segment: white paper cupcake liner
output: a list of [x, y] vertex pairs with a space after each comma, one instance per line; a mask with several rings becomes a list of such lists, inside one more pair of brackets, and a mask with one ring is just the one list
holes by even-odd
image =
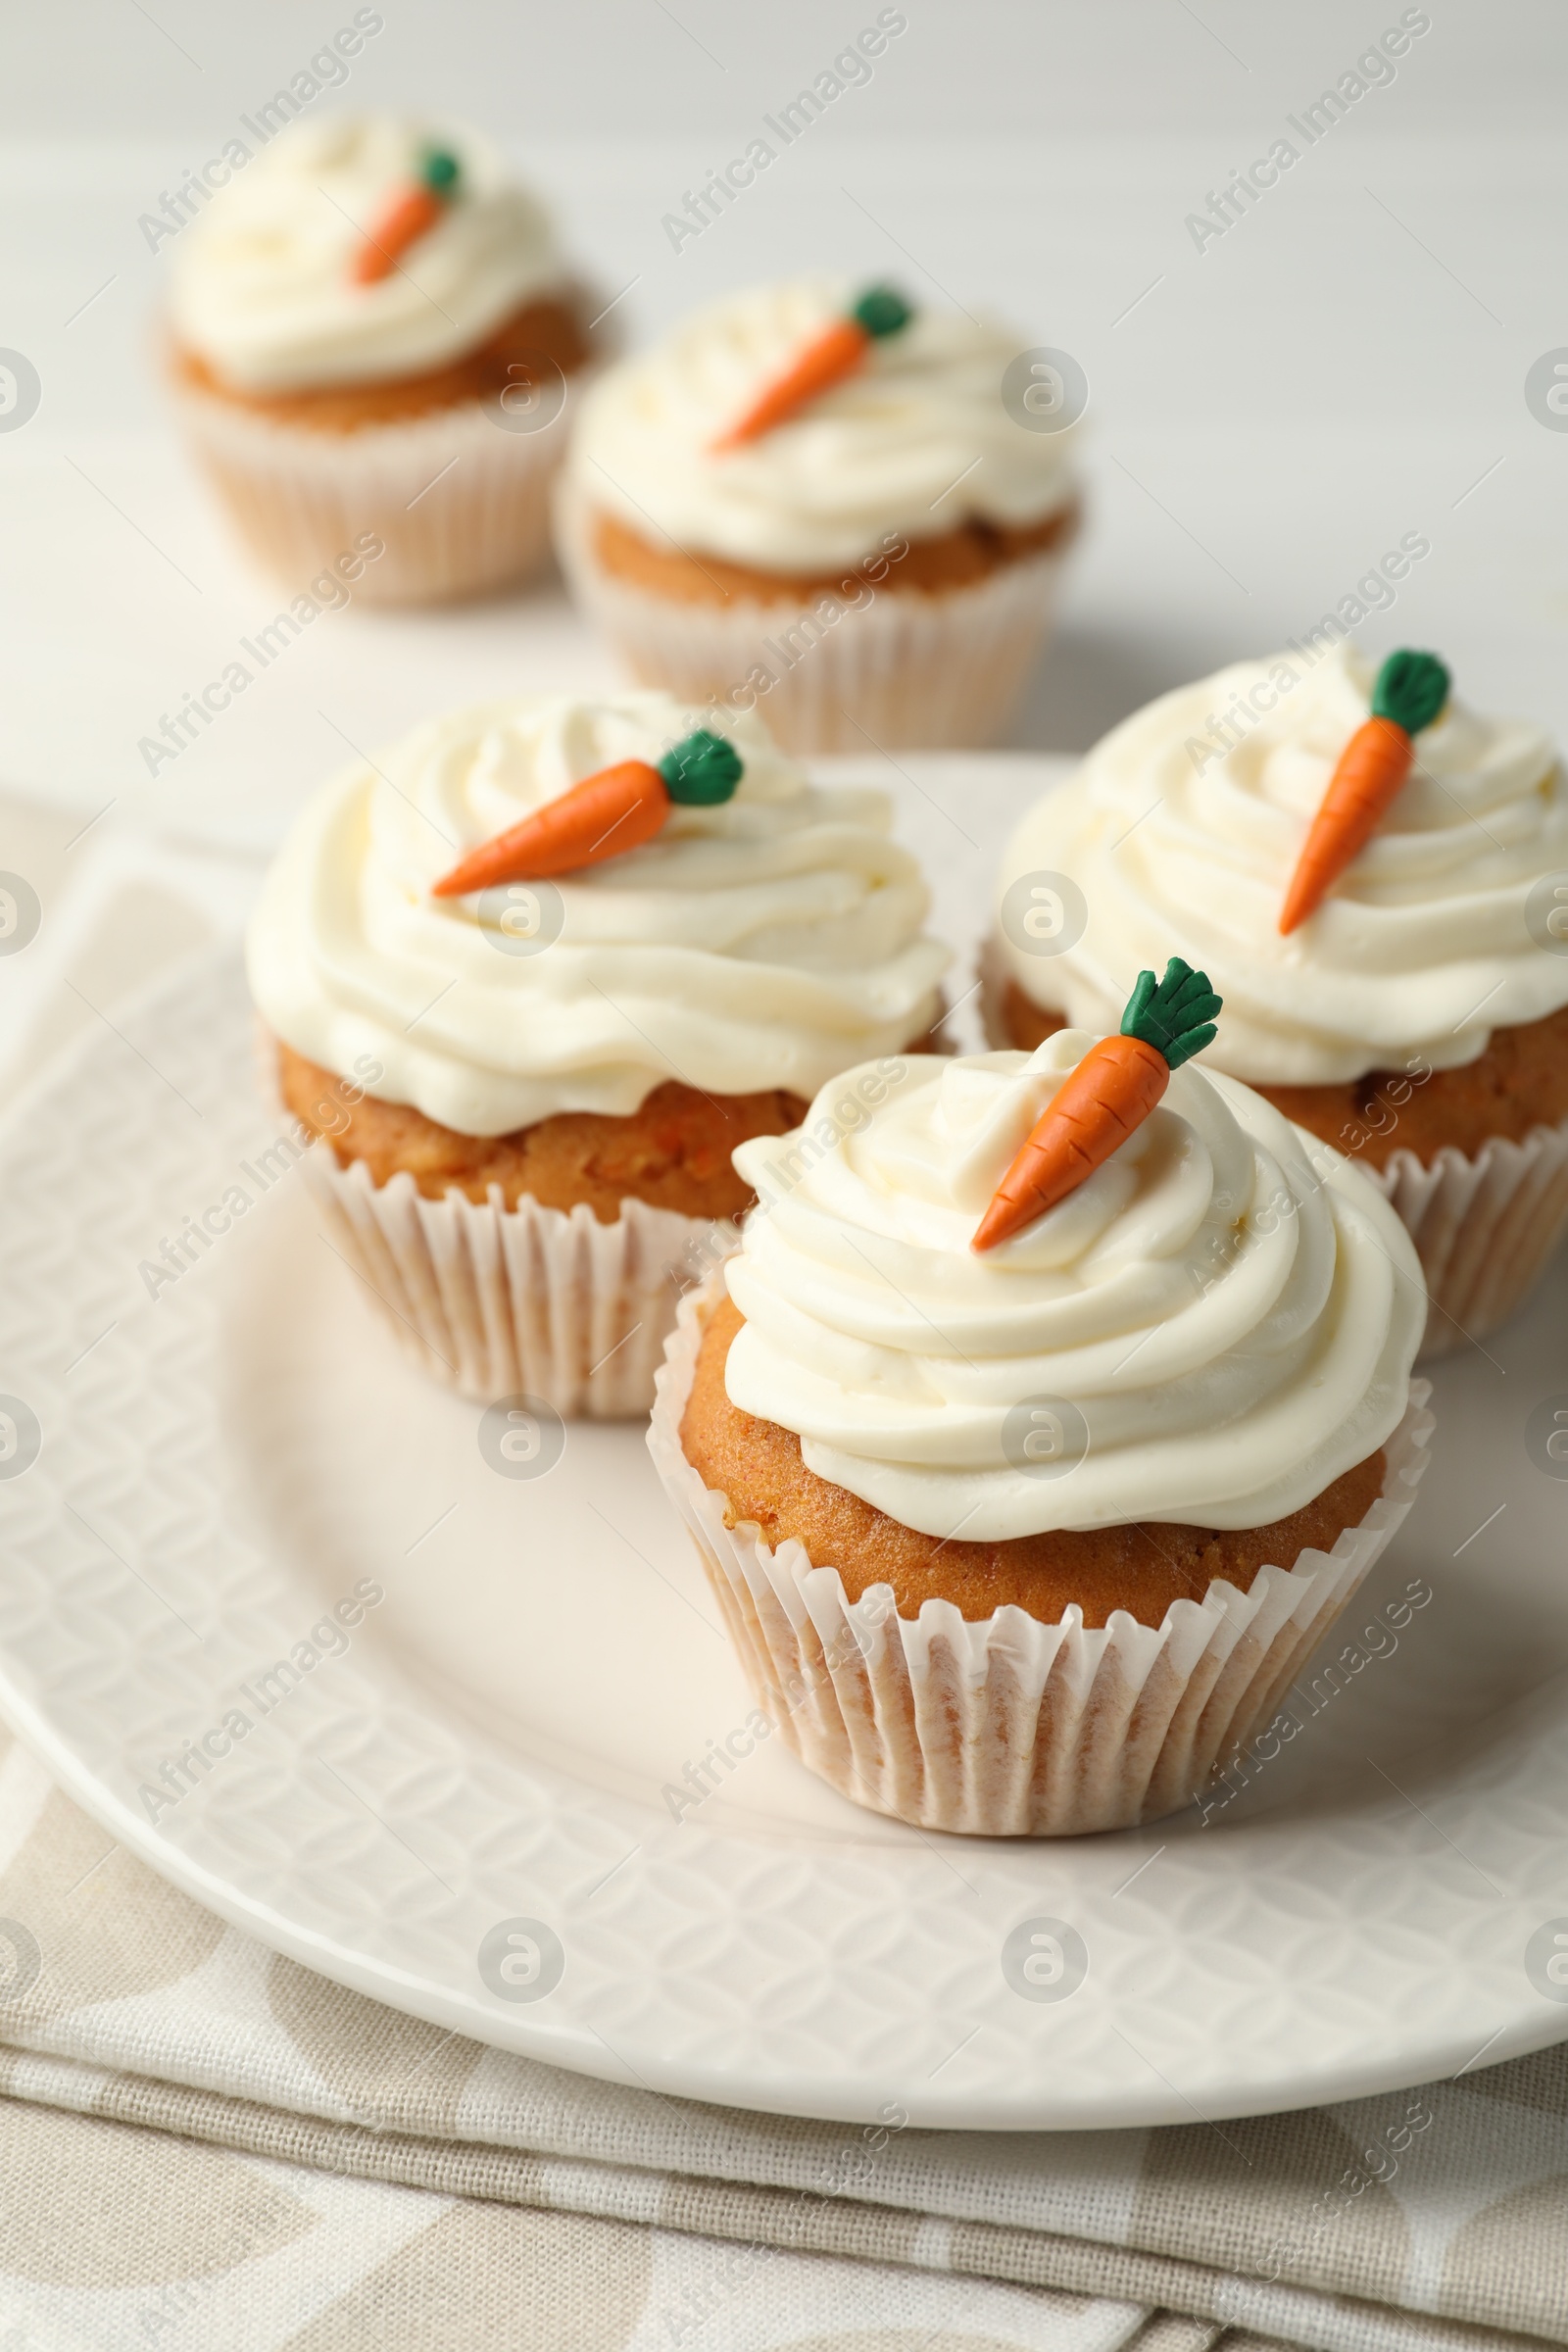
[[497, 1186], [482, 1205], [454, 1191], [438, 1201], [422, 1197], [406, 1171], [378, 1188], [362, 1160], [340, 1169], [328, 1146], [308, 1151], [303, 1166], [337, 1247], [374, 1299], [403, 1350], [432, 1378], [480, 1402], [522, 1394], [543, 1400], [564, 1418], [640, 1418], [653, 1403], [655, 1375], [675, 1317], [679, 1282], [691, 1283], [737, 1246], [736, 1227], [625, 1200], [615, 1223], [604, 1224], [581, 1202], [568, 1213], [525, 1199], [509, 1210]]
[[372, 604], [425, 603], [470, 596], [526, 577], [546, 563], [550, 543], [550, 489], [567, 444], [567, 410], [534, 433], [505, 430], [477, 399], [405, 422], [369, 424], [344, 434], [278, 422], [227, 401], [180, 388], [175, 401], [196, 455], [256, 558], [297, 592], [371, 532], [385, 548], [351, 586], [354, 599]]
[[[1407, 1150], [1396, 1150], [1381, 1170], [1350, 1154], [1353, 1163], [1391, 1203], [1412, 1237], [1421, 1262], [1431, 1303], [1419, 1360], [1427, 1363], [1484, 1338], [1516, 1313], [1568, 1230], [1568, 1122], [1535, 1129], [1522, 1143], [1494, 1137], [1474, 1156], [1445, 1146], [1429, 1164]], [[982, 1024], [989, 1046], [1004, 1049], [1012, 1045], [1004, 1007], [1011, 972], [993, 933], [980, 950]]]
[[1396, 1151], [1383, 1170], [1362, 1170], [1390, 1201], [1414, 1239], [1432, 1300], [1420, 1359], [1431, 1361], [1488, 1336], [1518, 1310], [1568, 1229], [1568, 1120], [1556, 1126], [1536, 1128], [1522, 1143], [1494, 1137], [1473, 1157], [1447, 1146], [1428, 1164], [1406, 1150]]
[[692, 1534], [758, 1699], [804, 1763], [856, 1802], [925, 1828], [987, 1836], [1077, 1836], [1151, 1822], [1184, 1805], [1271, 1711], [1406, 1516], [1427, 1458], [1429, 1384], [1413, 1382], [1405, 1416], [1388, 1443], [1385, 1490], [1357, 1527], [1345, 1530], [1330, 1552], [1306, 1550], [1290, 1571], [1265, 1564], [1246, 1593], [1216, 1579], [1201, 1601], [1175, 1600], [1157, 1630], [1117, 1611], [1104, 1629], [1085, 1629], [1076, 1604], [1051, 1625], [1008, 1605], [984, 1622], [966, 1621], [951, 1601], [926, 1600], [914, 1621], [897, 1616], [890, 1586], [871, 1586], [852, 1605], [836, 1567], [814, 1566], [794, 1539], [770, 1551], [755, 1524], [726, 1525], [727, 1497], [706, 1488], [680, 1448], [679, 1430], [708, 1315], [721, 1292], [713, 1279], [683, 1299], [660, 1374], [648, 1445], [665, 1489]]
[[862, 752], [868, 747], [937, 748], [984, 745], [1004, 731], [1052, 626], [1070, 533], [1055, 547], [1007, 564], [973, 585], [932, 594], [873, 584], [869, 604], [842, 604], [830, 623], [817, 608], [792, 600], [736, 602], [726, 607], [664, 599], [610, 573], [598, 559], [581, 495], [564, 484], [556, 500], [556, 547], [573, 595], [639, 683], [663, 687], [691, 703], [729, 702], [760, 665], [775, 682], [754, 702], [774, 739], [794, 753]]

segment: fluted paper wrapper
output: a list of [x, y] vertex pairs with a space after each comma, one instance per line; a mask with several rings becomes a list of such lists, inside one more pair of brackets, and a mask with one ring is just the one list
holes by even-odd
[[1494, 1137], [1473, 1156], [1446, 1147], [1429, 1165], [1407, 1151], [1396, 1151], [1383, 1170], [1362, 1171], [1390, 1201], [1413, 1238], [1427, 1282], [1431, 1301], [1420, 1360], [1433, 1361], [1492, 1333], [1521, 1306], [1568, 1229], [1568, 1126], [1538, 1127], [1521, 1143]]
[[467, 597], [524, 578], [541, 568], [550, 551], [550, 489], [567, 444], [566, 412], [531, 434], [504, 429], [481, 402], [470, 400], [411, 420], [331, 432], [274, 421], [227, 401], [180, 388], [175, 403], [197, 457], [256, 559], [297, 592], [372, 531], [386, 551], [350, 587], [354, 599], [372, 604], [417, 604]]
[[[1520, 1308], [1568, 1229], [1568, 1120], [1554, 1127], [1538, 1127], [1521, 1143], [1494, 1137], [1473, 1156], [1446, 1146], [1428, 1164], [1406, 1150], [1396, 1151], [1381, 1171], [1351, 1153], [1351, 1161], [1392, 1205], [1414, 1241], [1431, 1301], [1419, 1360], [1431, 1362], [1490, 1334]], [[979, 954], [982, 1016], [987, 1043], [995, 1049], [1012, 1046], [1004, 1004], [1011, 972], [993, 933]]]
[[1004, 565], [975, 584], [933, 594], [873, 585], [869, 604], [842, 608], [831, 623], [813, 606], [793, 600], [733, 602], [725, 606], [662, 598], [608, 571], [596, 556], [581, 497], [564, 484], [556, 502], [557, 550], [574, 596], [639, 683], [667, 689], [691, 704], [730, 698], [760, 665], [775, 682], [754, 704], [775, 740], [795, 753], [863, 752], [875, 748], [943, 748], [986, 745], [1004, 730], [1053, 623], [1070, 532], [1059, 545]]
[[924, 1828], [995, 1837], [1084, 1835], [1153, 1821], [1185, 1805], [1273, 1709], [1404, 1519], [1427, 1457], [1429, 1384], [1413, 1383], [1405, 1416], [1388, 1443], [1385, 1490], [1358, 1526], [1344, 1531], [1331, 1552], [1307, 1549], [1291, 1571], [1265, 1564], [1246, 1593], [1216, 1579], [1201, 1601], [1176, 1600], [1156, 1630], [1117, 1611], [1104, 1629], [1084, 1628], [1076, 1604], [1049, 1625], [1010, 1605], [984, 1622], [965, 1621], [952, 1602], [927, 1599], [915, 1620], [897, 1616], [890, 1586], [871, 1586], [852, 1605], [837, 1568], [813, 1565], [794, 1539], [770, 1551], [754, 1524], [726, 1527], [727, 1497], [706, 1487], [681, 1450], [679, 1431], [707, 1317], [720, 1291], [711, 1281], [683, 1300], [660, 1375], [648, 1445], [664, 1486], [693, 1537], [759, 1701], [804, 1763], [856, 1802]]
[[432, 1378], [480, 1402], [522, 1394], [540, 1399], [567, 1418], [641, 1418], [652, 1406], [656, 1372], [675, 1318], [678, 1279], [690, 1282], [736, 1247], [736, 1228], [625, 1200], [615, 1223], [602, 1224], [585, 1203], [564, 1212], [525, 1198], [509, 1210], [497, 1186], [482, 1205], [454, 1191], [438, 1201], [422, 1197], [406, 1171], [377, 1187], [363, 1161], [341, 1168], [326, 1146], [306, 1153], [304, 1169], [340, 1250], [368, 1290], [403, 1350]]

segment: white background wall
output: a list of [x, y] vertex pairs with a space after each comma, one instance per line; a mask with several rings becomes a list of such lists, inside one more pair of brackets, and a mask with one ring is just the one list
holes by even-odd
[[[1305, 626], [1408, 530], [1429, 536], [1433, 553], [1361, 634], [1371, 651], [1409, 641], [1443, 650], [1473, 700], [1539, 712], [1568, 732], [1568, 558], [1561, 521], [1568, 437], [1537, 422], [1523, 397], [1531, 362], [1568, 339], [1563, 136], [1568, 11], [1527, 0], [1430, 0], [1431, 31], [1236, 227], [1199, 253], [1183, 220], [1400, 17], [1402, 0], [1323, 0], [1310, 10], [1251, 0], [1108, 0], [1105, 6], [904, 0], [909, 28], [722, 220], [675, 254], [660, 219], [876, 16], [875, 0], [805, 0], [785, 10], [700, 0], [600, 0], [550, 9], [462, 0], [380, 0], [386, 28], [367, 46], [342, 96], [361, 104], [430, 105], [479, 122], [555, 200], [571, 245], [642, 335], [722, 287], [824, 261], [1009, 313], [1021, 343], [1064, 345], [1088, 369], [1092, 527], [1073, 574], [1063, 628], [1013, 740], [1072, 750], [1159, 688]], [[11, 12], [0, 90], [0, 344], [26, 352], [45, 384], [39, 416], [0, 441], [0, 779], [78, 805], [262, 840], [355, 739], [385, 738], [453, 695], [612, 673], [552, 593], [430, 619], [335, 614], [154, 787], [142, 776], [135, 738], [276, 604], [230, 549], [164, 428], [153, 329], [171, 247], [150, 253], [136, 220], [180, 169], [202, 162], [353, 13], [353, 0], [248, 10], [178, 0], [88, 0], [79, 7]]]

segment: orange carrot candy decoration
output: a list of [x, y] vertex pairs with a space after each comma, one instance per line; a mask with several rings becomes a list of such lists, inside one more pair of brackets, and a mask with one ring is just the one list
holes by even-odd
[[580, 870], [642, 845], [659, 833], [674, 806], [716, 807], [733, 797], [744, 771], [740, 757], [729, 740], [701, 728], [679, 742], [655, 764], [638, 760], [625, 760], [594, 773], [480, 848], [433, 885], [432, 896], [461, 896], [506, 882], [543, 879]]
[[1172, 956], [1159, 983], [1151, 969], [1142, 971], [1124, 1012], [1120, 1033], [1098, 1040], [1066, 1079], [1007, 1169], [970, 1244], [981, 1252], [1006, 1240], [1059, 1202], [1110, 1157], [1160, 1102], [1172, 1070], [1204, 1049], [1216, 1035], [1213, 1017], [1222, 1005], [1206, 975]]
[[862, 295], [847, 316], [835, 320], [801, 350], [778, 376], [762, 390], [746, 413], [710, 445], [713, 453], [725, 452], [765, 434], [860, 368], [873, 341], [901, 331], [914, 316], [911, 307], [892, 288], [875, 286]]
[[357, 283], [372, 283], [389, 275], [405, 252], [438, 222], [458, 193], [461, 170], [457, 157], [445, 149], [427, 148], [421, 156], [417, 179], [395, 192], [355, 257], [352, 273]]
[[1373, 835], [1405, 781], [1413, 757], [1413, 737], [1438, 717], [1447, 698], [1450, 680], [1446, 666], [1434, 655], [1402, 649], [1390, 655], [1379, 668], [1371, 701], [1371, 714], [1347, 743], [1300, 852], [1279, 917], [1279, 933], [1289, 935], [1313, 912]]

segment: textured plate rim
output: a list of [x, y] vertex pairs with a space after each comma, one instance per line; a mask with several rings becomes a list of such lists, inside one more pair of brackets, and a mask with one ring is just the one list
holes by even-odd
[[[480, 1992], [397, 1968], [266, 1901], [146, 1823], [63, 1735], [14, 1672], [9, 1654], [0, 1646], [0, 1714], [73, 1797], [119, 1841], [164, 1877], [245, 1933], [352, 1988], [478, 2040], [576, 2072], [719, 2104], [860, 2122], [875, 2107], [872, 2092], [853, 2095], [826, 2070], [785, 2082], [763, 2068], [704, 2070], [640, 2047], [635, 2062], [533, 2013], [487, 2001]], [[998, 2095], [954, 2087], [895, 2085], [918, 2126], [993, 2130], [1075, 2130], [1191, 2122], [1200, 2097], [1205, 2119], [1267, 2113], [1390, 2090], [1460, 2071], [1476, 2057], [1475, 2042], [1496, 2007], [1469, 2027], [1407, 2028], [1396, 2047], [1358, 2061], [1312, 2065], [1308, 2051], [1264, 2074], [1238, 2060], [1186, 2087], [1144, 2071], [1087, 2096], [1054, 2096], [1038, 2082]], [[88, 1031], [33, 1080], [0, 1120], [0, 1163], [39, 1110], [61, 1103], [106, 1045], [100, 1032]], [[1517, 1997], [1484, 2046], [1492, 2064], [1547, 2046], [1568, 2034], [1568, 2016], [1528, 2001], [1521, 1969]], [[193, 972], [209, 966], [214, 980], [233, 977], [231, 948], [199, 952], [116, 1008], [126, 1025], [161, 1016], [191, 985]], [[1544, 1690], [1494, 1718], [1490, 1729], [1544, 1696]], [[1140, 1849], [1122, 1842], [1118, 1859]], [[714, 1833], [732, 1841], [744, 1833]]]

